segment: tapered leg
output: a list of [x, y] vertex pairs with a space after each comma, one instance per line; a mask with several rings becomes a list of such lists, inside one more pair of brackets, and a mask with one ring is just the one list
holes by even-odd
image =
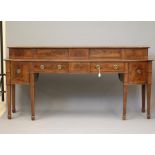
[[7, 97], [8, 111], [8, 119], [11, 119], [11, 85], [9, 84], [7, 84]]
[[15, 102], [15, 85], [12, 85], [12, 112], [15, 113], [16, 113]]
[[151, 84], [147, 84], [147, 119], [150, 119], [151, 117], [151, 111], [150, 113], [151, 104], [150, 106], [151, 102], [150, 104], [151, 98]]
[[34, 120], [35, 120], [35, 84], [34, 73], [31, 73], [30, 76], [30, 93], [31, 107], [31, 119]]
[[122, 119], [125, 120], [126, 120], [126, 109], [127, 101], [128, 89], [128, 85], [123, 85], [123, 112]]
[[140, 111], [145, 112], [145, 85], [142, 85], [142, 110]]

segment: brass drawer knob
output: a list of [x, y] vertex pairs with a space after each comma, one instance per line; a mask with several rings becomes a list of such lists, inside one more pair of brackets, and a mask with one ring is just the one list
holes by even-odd
[[118, 64], [114, 64], [113, 66], [114, 70], [118, 70], [119, 69], [119, 65]]
[[99, 70], [101, 68], [100, 65], [96, 65], [96, 69]]
[[21, 69], [18, 68], [16, 71], [17, 74], [20, 74], [21, 73]]
[[142, 74], [142, 70], [141, 69], [137, 69], [136, 71], [138, 74]]
[[46, 67], [44, 65], [40, 65], [40, 69], [44, 70], [43, 69]]
[[101, 66], [100, 65], [96, 65], [96, 69], [98, 70], [98, 76], [100, 79], [101, 75]]
[[60, 70], [62, 69], [62, 65], [57, 65], [57, 69]]

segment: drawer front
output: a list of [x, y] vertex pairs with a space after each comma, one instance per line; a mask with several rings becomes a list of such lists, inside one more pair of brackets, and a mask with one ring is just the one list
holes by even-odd
[[45, 73], [43, 72], [48, 73], [63, 73], [68, 72], [68, 66], [69, 68], [68, 63], [64, 63], [60, 62], [59, 64], [59, 62], [53, 63], [48, 63], [44, 62], [42, 63], [33, 63], [33, 67], [32, 67], [34, 72], [38, 72]]
[[46, 59], [55, 58], [53, 59], [58, 58], [67, 58], [68, 56], [68, 49], [37, 49], [36, 53], [35, 53], [34, 57], [39, 59], [43, 59], [48, 58]]
[[69, 57], [72, 58], [88, 58], [89, 53], [89, 49], [85, 49], [81, 48], [77, 49], [79, 48], [72, 48], [74, 49], [69, 49]]
[[90, 49], [90, 58], [121, 58], [121, 49]]
[[22, 83], [24, 84], [29, 83], [29, 65], [28, 63], [20, 62], [11, 62], [11, 82], [14, 83], [21, 84], [19, 83], [23, 84]]
[[146, 82], [146, 73], [147, 63], [145, 62], [132, 62], [130, 63], [129, 64], [129, 82], [132, 83], [142, 83]]
[[125, 59], [147, 59], [148, 57], [148, 50], [146, 49], [124, 49], [124, 54], [123, 52], [124, 58]]
[[69, 71], [72, 73], [77, 73], [75, 72], [81, 73], [85, 73], [90, 72], [90, 65], [91, 64], [82, 62], [78, 62], [76, 63], [70, 63], [69, 66]]
[[27, 58], [28, 59], [33, 58], [33, 55], [36, 51], [36, 49], [32, 49], [26, 48], [28, 49], [24, 48], [19, 49], [21, 48], [11, 48], [9, 51], [9, 58], [14, 58], [18, 59]]
[[124, 72], [125, 68], [124, 63], [91, 63], [91, 72], [98, 72], [99, 70], [100, 67], [100, 71], [103, 72]]

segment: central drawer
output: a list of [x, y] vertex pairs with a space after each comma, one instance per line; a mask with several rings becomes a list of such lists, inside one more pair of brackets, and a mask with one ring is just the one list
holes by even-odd
[[90, 63], [84, 62], [72, 62], [74, 63], [70, 63], [69, 66], [69, 71], [72, 73], [85, 73], [90, 72]]
[[69, 68], [69, 67], [68, 63], [62, 62], [49, 62], [51, 63], [43, 62], [35, 62], [37, 63], [33, 63], [33, 67], [32, 68], [33, 72], [40, 72], [45, 73], [43, 72], [48, 73], [64, 73], [68, 72]]
[[118, 62], [114, 63], [113, 62], [111, 63], [105, 63], [107, 62], [103, 63], [102, 62], [100, 63], [91, 63], [91, 67], [90, 68], [91, 72], [98, 72], [100, 70], [102, 72], [124, 72], [125, 70], [125, 68], [124, 63], [116, 63]]

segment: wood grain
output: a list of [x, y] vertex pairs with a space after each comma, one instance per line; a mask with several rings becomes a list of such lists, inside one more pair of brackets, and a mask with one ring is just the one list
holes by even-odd
[[126, 120], [126, 109], [127, 101], [128, 89], [128, 85], [123, 85], [123, 112], [122, 119], [125, 120]]
[[12, 112], [15, 113], [16, 113], [15, 100], [15, 84], [12, 84], [12, 93], [11, 91], [12, 95]]
[[132, 83], [138, 83], [136, 84], [141, 83], [145, 83], [147, 78], [146, 75], [147, 77], [147, 73], [146, 71], [147, 67], [147, 63], [145, 62], [130, 62], [129, 65], [129, 82]]
[[145, 110], [145, 84], [143, 84], [142, 87], [142, 110], [141, 110], [144, 114]]
[[30, 73], [30, 93], [31, 107], [31, 119], [34, 120], [35, 120], [35, 77], [34, 73]]
[[90, 49], [90, 58], [121, 58], [121, 49], [113, 49], [115, 48], [109, 49], [111, 48], [107, 49], [101, 49], [103, 48], [99, 49]]
[[[30, 87], [31, 111], [31, 119], [35, 121], [35, 77], [40, 73], [46, 73], [57, 74], [61, 73], [65, 74], [72, 73], [89, 73], [98, 74], [99, 70], [98, 71], [97, 65], [99, 65], [101, 73], [113, 73], [118, 74], [123, 84], [123, 112], [122, 119], [125, 120], [126, 118], [126, 110], [128, 90], [128, 85], [142, 85], [142, 112], [146, 111], [145, 110], [145, 84], [147, 87], [147, 118], [151, 118], [150, 108], [151, 110], [151, 96], [152, 74], [152, 59], [148, 58], [148, 47], [142, 46], [132, 46], [134, 47], [126, 46], [104, 46], [87, 46], [73, 47], [69, 46], [50, 47], [45, 46], [39, 47], [21, 47], [9, 47], [9, 57], [6, 61], [6, 75], [8, 107], [8, 118], [11, 119], [11, 95], [12, 97], [12, 112], [16, 112], [15, 105], [15, 84], [28, 84]], [[12, 87], [12, 93], [10, 92]]]

